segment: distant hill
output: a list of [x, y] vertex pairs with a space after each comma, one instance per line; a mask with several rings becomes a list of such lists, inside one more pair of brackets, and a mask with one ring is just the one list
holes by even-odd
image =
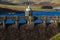
[[19, 5], [15, 3], [4, 2], [0, 2], [0, 4], [4, 4], [11, 5]]
[[17, 5], [22, 4], [22, 5], [26, 4], [26, 5], [30, 4], [34, 4], [45, 5], [51, 5], [56, 6], [60, 6], [60, 0], [0, 0], [0, 4], [4, 4], [13, 5]]
[[44, 2], [49, 2], [56, 3], [60, 4], [60, 0], [0, 0], [0, 2], [4, 2], [15, 3], [17, 4], [25, 2], [33, 2], [37, 3]]
[[39, 5], [46, 6], [52, 6], [52, 3], [48, 2], [40, 2]]

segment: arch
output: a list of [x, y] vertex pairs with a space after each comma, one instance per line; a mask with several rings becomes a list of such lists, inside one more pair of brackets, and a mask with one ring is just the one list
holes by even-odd
[[51, 19], [47, 19], [46, 22], [47, 23], [51, 23]]
[[24, 19], [21, 19], [17, 22], [20, 24], [26, 24], [28, 22]]
[[33, 22], [36, 24], [39, 24], [43, 22], [43, 20], [41, 19], [37, 19]]
[[2, 20], [0, 20], [0, 26], [2, 24]]
[[47, 19], [46, 21], [46, 25], [48, 25], [55, 22], [53, 21], [55, 20], [49, 19]]
[[6, 22], [6, 24], [14, 24], [16, 22], [12, 19], [7, 19]]

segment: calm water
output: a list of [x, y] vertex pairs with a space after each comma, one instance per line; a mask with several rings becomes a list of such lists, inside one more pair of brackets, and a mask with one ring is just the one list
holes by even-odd
[[[35, 11], [33, 13], [32, 11], [32, 16], [60, 16], [60, 12], [41, 12], [37, 11], [39, 12]], [[25, 13], [19, 13], [13, 14], [15, 13], [11, 14], [11, 13], [6, 14], [8, 13], [2, 14], [4, 13], [0, 14], [0, 16], [25, 16]], [[6, 24], [14, 24], [14, 20], [10, 19], [11, 20], [6, 20]], [[42, 20], [40, 19], [38, 19], [33, 22], [37, 23], [42, 23]], [[22, 23], [26, 23], [26, 20], [19, 20], [18, 22], [24, 24]], [[51, 20], [48, 20], [45, 22], [50, 23]], [[0, 21], [0, 25], [2, 22], [3, 21]]]
[[[33, 13], [32, 11], [32, 16], [60, 16], [60, 12], [44, 12], [34, 11]], [[8, 13], [9, 14], [5, 13], [4, 15], [4, 13], [0, 14], [0, 16], [25, 16], [25, 13], [24, 12], [22, 13], [23, 12], [19, 13], [21, 12], [15, 14], [13, 13], [14, 14]]]
[[0, 14], [0, 16], [25, 16], [25, 14], [23, 13], [18, 13], [14, 14], [13, 12], [13, 14], [9, 13], [8, 14], [6, 13], [4, 14]]
[[36, 11], [32, 13], [32, 16], [60, 16], [60, 12], [36, 12]]

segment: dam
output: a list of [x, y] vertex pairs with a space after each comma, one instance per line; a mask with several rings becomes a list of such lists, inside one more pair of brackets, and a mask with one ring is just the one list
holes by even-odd
[[28, 7], [25, 12], [13, 12], [9, 13], [11, 12], [6, 13], [8, 12], [2, 13], [0, 13], [0, 36], [1, 34], [0, 40], [48, 40], [55, 35], [60, 32], [60, 12], [46, 12], [36, 11], [32, 11], [32, 10], [28, 5]]
[[[60, 18], [60, 12], [40, 12], [40, 11], [34, 11], [32, 12], [32, 16], [31, 17], [32, 17], [32, 19], [38, 20], [38, 19], [42, 21], [44, 21], [44, 20], [47, 21], [49, 19], [51, 21], [51, 20], [57, 21], [58, 20], [58, 24], [60, 21], [59, 21], [59, 18]], [[15, 22], [16, 16], [18, 18], [18, 20], [24, 19], [23, 20], [26, 20], [28, 22], [28, 18], [29, 18], [29, 16], [25, 16], [25, 12], [22, 12], [22, 13], [5, 13], [5, 14], [4, 13], [0, 14], [0, 18], [2, 18], [0, 19], [1, 20], [0, 23], [2, 23], [2, 20], [4, 20], [4, 19], [7, 20], [7, 19], [10, 19], [13, 20]], [[6, 18], [6, 19], [5, 18]], [[36, 18], [36, 19], [35, 18]], [[34, 22], [34, 21], [33, 21]], [[47, 23], [47, 22], [46, 23]]]

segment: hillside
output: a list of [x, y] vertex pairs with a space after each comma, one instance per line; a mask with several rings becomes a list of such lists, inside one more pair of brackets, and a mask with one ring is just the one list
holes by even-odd
[[57, 34], [50, 39], [51, 40], [60, 40], [60, 33]]
[[13, 3], [17, 3], [28, 2], [29, 1], [37, 3], [41, 2], [45, 2], [50, 1], [48, 2], [56, 3], [60, 4], [60, 0], [0, 0], [0, 2], [6, 2]]
[[[8, 8], [8, 9], [12, 9], [12, 10], [25, 10], [27, 6], [25, 5], [29, 3], [29, 4], [32, 4], [31, 7], [33, 10], [41, 10], [41, 7], [42, 5], [44, 6], [44, 5], [53, 6], [53, 7], [60, 7], [60, 0], [49, 0], [47, 1], [47, 0], [30, 0], [28, 1], [28, 0], [0, 0], [0, 8]], [[22, 3], [22, 4], [21, 3]], [[21, 4], [21, 5], [20, 4]], [[22, 6], [21, 6], [22, 5]]]
[[18, 4], [25, 2], [29, 2], [27, 1], [32, 2], [38, 3], [43, 2], [48, 2], [60, 4], [60, 0], [0, 0], [0, 2], [6, 2]]
[[[22, 11], [26, 11], [24, 10], [28, 7], [25, 5], [21, 5], [23, 6], [17, 5], [10, 5], [0, 4], [0, 8], [4, 8], [9, 9], [16, 10], [20, 11], [18, 10]], [[50, 11], [47, 9], [42, 9], [41, 6], [37, 5], [33, 5], [33, 7], [31, 4], [30, 8], [31, 6], [32, 10], [39, 11]], [[56, 7], [60, 8], [60, 6], [56, 6], [53, 8], [58, 8]], [[50, 10], [53, 11], [55, 9]]]

